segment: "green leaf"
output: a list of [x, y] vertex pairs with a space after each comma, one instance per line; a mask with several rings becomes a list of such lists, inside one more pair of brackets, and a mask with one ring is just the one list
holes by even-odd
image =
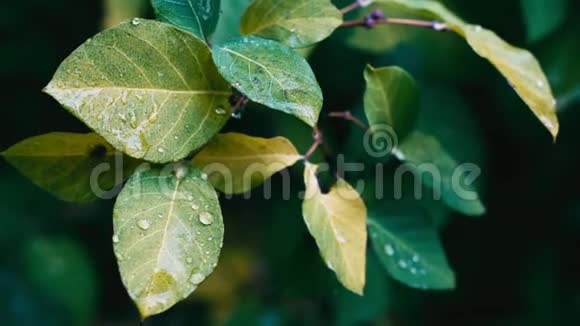
[[561, 25], [566, 15], [568, 4], [568, 0], [520, 0], [522, 8], [523, 14], [527, 29], [527, 39], [532, 42], [538, 41], [544, 38], [550, 34]]
[[250, 136], [238, 133], [219, 134], [193, 158], [193, 164], [206, 172], [209, 176], [209, 181], [214, 187], [227, 194], [238, 194], [246, 192], [261, 184], [275, 173], [295, 164], [302, 157], [289, 140], [283, 137], [277, 137], [268, 139]]
[[509, 82], [519, 95], [541, 122], [550, 132], [555, 140], [559, 130], [559, 123], [556, 114], [556, 103], [546, 76], [536, 58], [528, 51], [511, 46], [492, 32], [477, 25], [467, 24], [438, 2], [426, 0], [375, 0], [379, 2], [396, 5], [411, 11], [423, 14], [446, 23], [449, 28], [465, 38], [475, 53], [491, 62]]
[[367, 85], [366, 91], [364, 97], [364, 102], [365, 112], [370, 124], [370, 128], [383, 128], [386, 126], [393, 128], [399, 141], [403, 140], [412, 130], [419, 112], [419, 104], [418, 100], [419, 96], [418, 89], [412, 77], [405, 71], [398, 67], [394, 67], [374, 68], [369, 65], [365, 70], [365, 78]]
[[219, 75], [212, 62], [209, 48], [199, 39], [168, 24], [146, 20], [134, 20], [100, 33], [73, 52], [61, 65], [45, 90], [73, 114], [102, 136], [116, 148], [133, 157], [155, 162], [175, 161], [183, 158], [204, 144], [219, 131], [228, 119], [230, 87]]
[[243, 37], [214, 46], [213, 56], [220, 73], [226, 79], [240, 91], [254, 101], [274, 109], [294, 115], [312, 127], [316, 124], [322, 106], [323, 98], [321, 90], [311, 69], [306, 60], [289, 48], [275, 41], [253, 37]]
[[75, 242], [65, 238], [34, 238], [25, 242], [21, 255], [24, 261], [24, 271], [31, 283], [53, 301], [63, 305], [73, 324], [78, 325], [87, 325], [92, 323], [95, 315], [98, 291], [96, 269], [92, 264], [90, 258], [85, 250]]
[[174, 171], [155, 169], [136, 173], [130, 179], [118, 198], [114, 210], [114, 231], [113, 242], [123, 282], [133, 300], [136, 304], [143, 318], [163, 312], [193, 292], [197, 287], [214, 269], [217, 264], [222, 245], [224, 230], [221, 212], [216, 192], [197, 169], [177, 165]]
[[485, 213], [485, 208], [480, 199], [471, 177], [479, 177], [480, 168], [471, 164], [460, 164], [444, 149], [436, 138], [420, 132], [412, 132], [394, 153], [400, 159], [406, 163], [396, 171], [402, 176], [407, 170], [413, 173], [415, 177], [428, 187], [432, 188], [437, 195], [450, 207], [464, 214], [472, 216], [478, 216]]
[[84, 203], [107, 197], [107, 192], [122, 184], [138, 165], [139, 161], [127, 157], [116, 151], [101, 137], [93, 133], [86, 134], [64, 133], [55, 132], [26, 139], [11, 147], [2, 154], [8, 162], [38, 186], [60, 199], [65, 201], [72, 202]]
[[309, 231], [315, 239], [322, 256], [329, 268], [335, 272], [340, 282], [348, 289], [357, 294], [362, 295], [365, 284], [366, 252], [367, 235], [366, 228], [366, 221], [367, 213], [365, 205], [358, 192], [342, 179], [339, 179], [327, 194], [322, 193], [316, 176], [317, 166], [306, 162], [304, 176], [306, 187], [306, 193], [302, 208], [304, 219]]
[[293, 48], [306, 47], [327, 38], [337, 28], [342, 24], [342, 13], [328, 0], [298, 0], [288, 1], [266, 0], [254, 0], [243, 14], [241, 21], [241, 31], [243, 35], [255, 35], [279, 41]]
[[370, 214], [368, 220], [368, 228], [374, 250], [383, 265], [392, 277], [401, 282], [415, 288], [428, 289], [451, 289], [455, 287], [455, 276], [448, 264], [436, 230], [422, 214], [421, 210], [416, 208], [391, 206], [391, 211], [381, 212], [379, 216]]
[[152, 0], [152, 4], [158, 19], [164, 22], [170, 23], [176, 26], [192, 33], [202, 39], [207, 40], [209, 35], [216, 29], [220, 13], [220, 0]]

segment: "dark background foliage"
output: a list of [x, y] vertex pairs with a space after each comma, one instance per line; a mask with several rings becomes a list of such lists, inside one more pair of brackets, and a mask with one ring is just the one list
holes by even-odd
[[[258, 188], [253, 200], [222, 199], [227, 234], [219, 268], [190, 299], [166, 313], [147, 321], [145, 325], [170, 325], [215, 323], [248, 324], [351, 324], [361, 322], [395, 325], [443, 324], [448, 325], [580, 325], [580, 182], [578, 141], [580, 137], [580, 72], [576, 60], [580, 52], [579, 2], [570, 0], [564, 23], [546, 39], [531, 43], [527, 41], [519, 0], [464, 1], [454, 0], [446, 2], [467, 20], [493, 29], [512, 44], [528, 48], [540, 59], [560, 102], [561, 134], [556, 144], [504, 81], [486, 62], [477, 58], [460, 39], [452, 35], [421, 31], [429, 35], [381, 54], [372, 54], [347, 46], [345, 31], [338, 33], [315, 49], [310, 59], [326, 97], [325, 110], [351, 110], [358, 114], [364, 83], [361, 75], [365, 64], [404, 66], [419, 82], [425, 108], [438, 111], [438, 106], [455, 106], [474, 115], [482, 136], [484, 163], [486, 215], [480, 218], [456, 216], [440, 227], [450, 263], [457, 275], [457, 289], [445, 292], [426, 292], [410, 289], [390, 279], [370, 253], [366, 296], [360, 299], [342, 289], [319, 257], [316, 248], [303, 223], [299, 200], [284, 201], [279, 194], [279, 177], [274, 177], [274, 194], [271, 200], [260, 199]], [[82, 206], [62, 203], [45, 193], [2, 161], [0, 174], [0, 325], [133, 325], [138, 323], [138, 315], [121, 283], [111, 245], [113, 200]], [[33, 0], [25, 1], [3, 1], [0, 5], [0, 73], [3, 87], [0, 150], [28, 137], [52, 131], [87, 132], [87, 128], [41, 91], [63, 59], [80, 44], [100, 30], [103, 12], [101, 1]], [[309, 128], [287, 116], [250, 105], [242, 120], [233, 120], [227, 128], [263, 136], [286, 135], [304, 152], [311, 140]], [[336, 153], [354, 153], [361, 145], [351, 125], [322, 118], [322, 125]], [[294, 193], [300, 191], [301, 168], [292, 168]]]

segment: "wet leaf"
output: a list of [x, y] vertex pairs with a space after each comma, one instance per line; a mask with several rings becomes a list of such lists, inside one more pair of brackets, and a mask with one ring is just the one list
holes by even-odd
[[404, 9], [428, 16], [445, 23], [449, 28], [465, 38], [475, 53], [491, 62], [507, 80], [540, 121], [550, 132], [555, 140], [559, 130], [559, 123], [556, 114], [556, 103], [546, 76], [536, 58], [528, 51], [512, 46], [499, 37], [493, 32], [479, 26], [466, 23], [438, 2], [426, 0], [376, 0], [377, 4], [380, 2], [399, 6]]
[[415, 178], [434, 191], [448, 206], [466, 215], [478, 216], [485, 213], [485, 208], [480, 199], [472, 177], [478, 177], [481, 171], [479, 167], [469, 163], [458, 162], [444, 149], [436, 138], [420, 132], [412, 132], [395, 153], [405, 164], [397, 170], [401, 175], [408, 171], [412, 172]]
[[64, 107], [98, 133], [116, 148], [133, 157], [155, 162], [175, 161], [184, 158], [191, 152], [206, 143], [224, 125], [228, 118], [230, 88], [217, 72], [212, 62], [209, 48], [199, 39], [168, 24], [141, 19], [125, 23], [100, 33], [73, 52], [61, 65], [45, 91], [61, 103]]
[[370, 128], [383, 128], [386, 126], [393, 128], [399, 141], [401, 141], [412, 131], [419, 112], [418, 89], [412, 77], [405, 71], [398, 67], [394, 67], [374, 68], [368, 65], [364, 73], [367, 87], [364, 97], [364, 102], [365, 112], [370, 124]]
[[214, 269], [217, 264], [222, 245], [224, 230], [221, 212], [216, 192], [197, 169], [176, 165], [174, 172], [155, 169], [137, 173], [131, 177], [116, 201], [114, 212], [114, 231], [113, 242], [123, 282], [133, 300], [136, 304], [143, 318], [163, 312], [192, 293], [197, 287]]
[[270, 39], [276, 40], [293, 48], [306, 47], [327, 38], [338, 27], [342, 24], [342, 13], [328, 0], [299, 0], [287, 1], [265, 0], [254, 0], [243, 14], [241, 22], [241, 31], [243, 35], [255, 35]]
[[356, 190], [351, 187], [346, 181], [340, 178], [327, 194], [322, 193], [316, 176], [317, 166], [307, 163], [305, 169], [304, 176], [306, 187], [306, 193], [302, 208], [304, 219], [309, 231], [315, 239], [322, 256], [328, 267], [336, 273], [338, 279], [346, 288], [355, 293], [362, 295], [365, 284], [366, 252], [367, 235], [366, 228], [367, 211], [364, 203]]
[[387, 211], [383, 211], [378, 215], [369, 214], [368, 227], [373, 247], [382, 264], [393, 278], [414, 288], [429, 289], [451, 289], [455, 287], [455, 277], [446, 260], [445, 253], [436, 230], [422, 214], [422, 210], [412, 206], [400, 207], [394, 205]]
[[157, 17], [160, 20], [174, 25], [190, 32], [202, 39], [206, 41], [208, 37], [216, 28], [220, 13], [220, 0], [153, 0], [151, 1]]
[[311, 69], [306, 60], [289, 48], [275, 41], [254, 37], [243, 37], [214, 46], [213, 56], [219, 71], [234, 87], [254, 101], [274, 109], [279, 110], [297, 117], [311, 126], [316, 124], [322, 105], [322, 92]]
[[101, 137], [94, 133], [82, 134], [55, 132], [25, 139], [7, 150], [1, 154], [8, 162], [38, 186], [60, 199], [65, 201], [83, 203], [89, 202], [102, 198], [109, 198], [113, 195], [108, 193], [111, 189], [113, 194], [115, 189], [123, 183], [130, 175], [140, 162], [116, 151]]
[[194, 157], [193, 164], [207, 173], [211, 184], [221, 191], [227, 194], [237, 194], [246, 192], [261, 184], [274, 174], [294, 164], [302, 157], [289, 140], [283, 137], [267, 138], [254, 137], [238, 133], [219, 134]]

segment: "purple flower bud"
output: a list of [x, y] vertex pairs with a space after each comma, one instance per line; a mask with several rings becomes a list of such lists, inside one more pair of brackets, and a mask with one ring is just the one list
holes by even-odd
[[383, 19], [386, 17], [384, 13], [381, 10], [377, 9], [376, 9], [371, 12], [370, 17], [371, 17], [376, 20]]
[[372, 17], [369, 15], [364, 18], [364, 26], [369, 29], [375, 27], [377, 24], [376, 20]]

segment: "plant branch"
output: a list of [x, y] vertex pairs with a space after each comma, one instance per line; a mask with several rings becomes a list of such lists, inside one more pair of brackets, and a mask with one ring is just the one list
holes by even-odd
[[448, 26], [442, 22], [436, 21], [428, 21], [411, 19], [397, 18], [387, 18], [373, 19], [370, 15], [364, 18], [350, 21], [345, 21], [340, 27], [357, 27], [361, 26], [363, 27], [372, 28], [378, 25], [402, 25], [420, 27], [429, 28], [438, 31], [444, 31], [448, 30]]
[[356, 9], [360, 8], [360, 5], [358, 1], [355, 1], [355, 2], [341, 9], [340, 12], [344, 15]]
[[339, 118], [352, 122], [359, 127], [364, 130], [368, 130], [368, 126], [363, 122], [359, 119], [354, 116], [350, 111], [343, 111], [341, 112], [331, 112], [327, 115], [330, 117], [337, 118]]
[[[303, 160], [307, 160], [311, 157], [318, 147], [324, 144], [324, 140], [323, 135], [319, 128], [318, 127], [314, 127], [313, 137], [314, 141], [312, 145], [307, 152], [303, 155]], [[328, 149], [325, 145], [323, 150], [327, 151]]]

